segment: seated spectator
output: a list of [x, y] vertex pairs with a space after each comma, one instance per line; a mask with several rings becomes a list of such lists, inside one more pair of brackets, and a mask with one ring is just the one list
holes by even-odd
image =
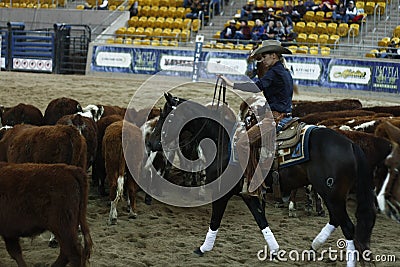
[[225, 27], [223, 31], [222, 31], [220, 35], [220, 39], [234, 39], [237, 30], [236, 27], [236, 22], [235, 20], [231, 20], [228, 26]]
[[299, 0], [298, 3], [298, 5], [294, 6], [292, 13], [292, 17], [291, 15], [292, 21], [293, 21], [297, 22], [301, 20], [306, 12], [307, 10], [306, 5], [305, 7], [304, 2], [303, 0]]
[[252, 29], [252, 30], [251, 34], [252, 40], [256, 41], [258, 40], [262, 40], [262, 35], [264, 34], [264, 30], [263, 23], [260, 19], [256, 19], [255, 24], [255, 25]]
[[183, 5], [183, 7], [187, 8], [191, 7], [191, 6], [193, 2], [193, 0], [184, 0]]
[[263, 16], [265, 16], [265, 20], [263, 21], [267, 22], [272, 21], [270, 20], [275, 21], [277, 19], [275, 15], [274, 14], [274, 9], [270, 8], [266, 11], [268, 12]]
[[333, 0], [322, 0], [322, 1], [315, 10], [316, 11], [333, 12], [335, 10], [336, 6], [336, 2]]
[[284, 28], [285, 28], [287, 34], [291, 33], [293, 30], [293, 22], [290, 15], [284, 14], [283, 15], [283, 16], [281, 20]]
[[248, 2], [242, 7], [241, 11], [241, 15], [240, 19], [252, 20], [253, 19], [253, 15], [252, 13], [255, 8], [255, 0], [248, 0]]
[[199, 12], [203, 10], [203, 6], [200, 0], [193, 0], [193, 2], [191, 6], [190, 5], [191, 11], [191, 12], [186, 14], [186, 18], [197, 19], [199, 15]]
[[275, 21], [271, 20], [266, 24], [264, 33], [263, 38], [263, 40], [272, 39], [276, 39], [276, 34], [277, 34], [275, 30]]
[[288, 0], [282, 9], [282, 13], [283, 15], [287, 15], [291, 16], [294, 8], [293, 3], [293, 1], [292, 0]]
[[337, 8], [333, 11], [332, 15], [332, 19], [334, 22], [341, 21], [343, 20], [346, 13], [346, 8], [342, 2], [341, 2]]
[[357, 17], [357, 10], [356, 6], [355, 6], [353, 1], [349, 1], [349, 4], [346, 10], [346, 12], [343, 18], [343, 22], [348, 23], [349, 20], [353, 20], [356, 15]]
[[304, 3], [305, 8], [306, 6], [306, 11], [313, 11], [319, 7], [313, 2], [315, 1], [311, 0], [306, 0]]
[[250, 40], [251, 38], [251, 30], [246, 20], [242, 20], [241, 23], [240, 29], [237, 31], [234, 37], [234, 39], [246, 40]]
[[287, 38], [287, 34], [286, 30], [281, 21], [276, 21], [276, 24], [274, 29], [275, 35], [275, 39], [281, 41], [281, 42], [285, 42]]

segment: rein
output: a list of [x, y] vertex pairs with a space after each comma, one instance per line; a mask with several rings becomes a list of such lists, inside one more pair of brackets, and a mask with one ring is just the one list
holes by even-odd
[[222, 103], [227, 105], [226, 98], [226, 82], [219, 77], [218, 77], [215, 85], [213, 98], [212, 105], [213, 107], [214, 105], [214, 100], [215, 102], [218, 86], [219, 83], [218, 99], [217, 104], [217, 110], [221, 101], [221, 93], [222, 95]]

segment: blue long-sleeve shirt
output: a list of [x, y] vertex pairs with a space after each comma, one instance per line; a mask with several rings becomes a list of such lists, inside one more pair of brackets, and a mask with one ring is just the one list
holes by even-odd
[[293, 80], [289, 70], [286, 69], [280, 61], [279, 61], [271, 67], [265, 74], [262, 78], [254, 78], [252, 82], [238, 83], [234, 83], [233, 88], [243, 91], [251, 92], [255, 93], [262, 92], [266, 99], [271, 111], [276, 111], [282, 113], [292, 113]]

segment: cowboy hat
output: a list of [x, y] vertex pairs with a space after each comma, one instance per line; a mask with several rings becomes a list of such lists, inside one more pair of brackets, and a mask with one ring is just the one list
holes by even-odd
[[276, 40], [264, 40], [261, 45], [261, 46], [257, 48], [251, 53], [250, 58], [254, 58], [257, 54], [258, 55], [265, 53], [287, 54], [292, 54], [292, 52], [288, 49], [284, 47], [282, 47], [280, 42]]

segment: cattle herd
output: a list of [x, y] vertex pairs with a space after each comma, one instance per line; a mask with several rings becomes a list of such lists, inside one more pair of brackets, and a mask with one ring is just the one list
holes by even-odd
[[[114, 224], [117, 219], [117, 203], [126, 191], [129, 198], [129, 217], [137, 217], [135, 194], [140, 189], [135, 180], [148, 175], [149, 159], [158, 172], [166, 175], [169, 171], [162, 155], [152, 155], [146, 148], [145, 141], [155, 124], [160, 113], [160, 108], [151, 107], [140, 110], [115, 106], [93, 105], [82, 107], [77, 100], [66, 98], [57, 98], [49, 103], [44, 114], [33, 105], [21, 103], [13, 107], [1, 107], [0, 120], [0, 234], [4, 239], [8, 253], [21, 266], [27, 266], [23, 259], [19, 238], [37, 235], [47, 230], [53, 233], [60, 247], [60, 253], [53, 266], [65, 266], [68, 262], [73, 266], [85, 266], [89, 260], [92, 244], [89, 228], [86, 218], [89, 184], [104, 196], [108, 187], [110, 204], [109, 224]], [[395, 220], [400, 221], [400, 189], [395, 176], [398, 171], [400, 160], [398, 145], [400, 141], [400, 107], [396, 106], [362, 108], [361, 102], [352, 98], [333, 101], [293, 101], [293, 115], [299, 117], [303, 122], [332, 128], [346, 136], [362, 148], [374, 173], [378, 207]], [[128, 170], [125, 158], [126, 155], [134, 162], [133, 167]], [[84, 243], [83, 248], [78, 238], [79, 230], [82, 234]], [[237, 118], [243, 118], [243, 104]], [[122, 132], [130, 138], [124, 140]], [[147, 196], [148, 205], [152, 199]], [[156, 161], [158, 156], [162, 161]]]

